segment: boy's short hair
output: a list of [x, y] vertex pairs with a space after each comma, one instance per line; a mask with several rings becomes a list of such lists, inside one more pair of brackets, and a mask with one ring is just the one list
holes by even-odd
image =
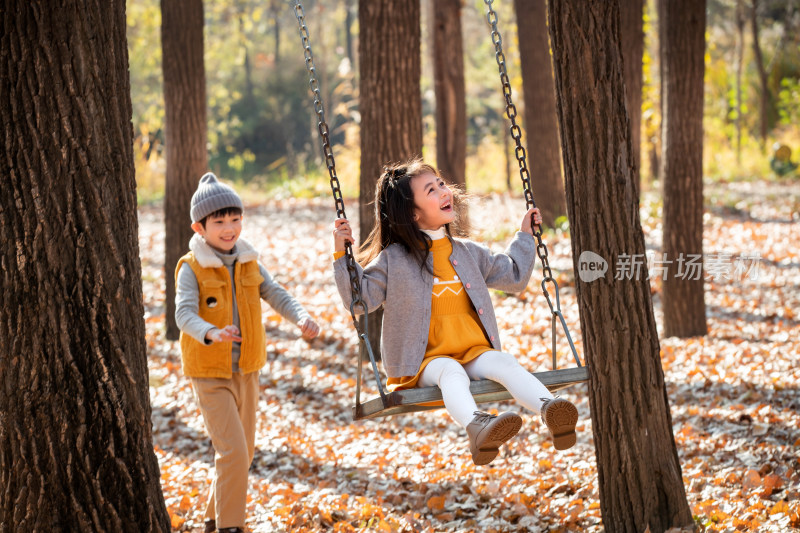
[[209, 172], [202, 176], [197, 189], [193, 195], [191, 201], [191, 209], [190, 214], [193, 223], [202, 221], [204, 225], [206, 217], [227, 208], [237, 208], [241, 214], [243, 210], [243, 204], [241, 199], [237, 193], [229, 186], [220, 182], [214, 174]]
[[243, 212], [243, 210], [237, 207], [225, 207], [207, 215], [200, 220], [199, 221], [201, 225], [205, 228], [208, 219], [214, 217], [223, 217], [227, 215], [241, 215]]

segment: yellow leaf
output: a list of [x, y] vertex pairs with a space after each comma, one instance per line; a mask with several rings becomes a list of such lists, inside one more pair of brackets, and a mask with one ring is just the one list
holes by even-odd
[[779, 501], [770, 509], [769, 514], [772, 515], [782, 513], [788, 514], [789, 508], [787, 502], [783, 501]]

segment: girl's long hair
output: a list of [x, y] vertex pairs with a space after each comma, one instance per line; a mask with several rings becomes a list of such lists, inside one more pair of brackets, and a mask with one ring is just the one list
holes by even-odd
[[[404, 162], [386, 165], [376, 184], [375, 199], [375, 223], [366, 240], [360, 248], [357, 259], [360, 264], [365, 266], [377, 257], [382, 250], [395, 243], [402, 245], [406, 252], [414, 256], [422, 268], [426, 267], [432, 241], [429, 236], [422, 232], [414, 219], [414, 198], [410, 179], [428, 173], [441, 177], [437, 169], [418, 158], [414, 158]], [[448, 184], [453, 191], [453, 206], [458, 216], [463, 195], [459, 190]], [[452, 237], [450, 223], [444, 226], [448, 237]]]

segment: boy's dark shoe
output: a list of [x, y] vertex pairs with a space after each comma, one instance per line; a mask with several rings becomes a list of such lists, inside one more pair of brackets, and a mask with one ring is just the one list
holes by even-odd
[[522, 424], [522, 419], [518, 414], [509, 412], [503, 413], [497, 416], [475, 410], [475, 417], [468, 425], [466, 429], [470, 440], [470, 448], [474, 464], [483, 465], [490, 463], [499, 453], [499, 447], [517, 434]]
[[204, 524], [205, 525], [204, 529], [204, 533], [212, 533], [216, 532], [216, 524], [215, 520], [206, 520]]
[[242, 528], [236, 527], [233, 527], [229, 528], [223, 528], [218, 530], [219, 533], [244, 533], [244, 529]]
[[576, 437], [575, 428], [578, 418], [577, 408], [569, 401], [559, 398], [545, 399], [541, 409], [541, 417], [551, 433], [553, 437], [553, 443], [556, 450], [565, 450], [573, 446], [576, 442]]

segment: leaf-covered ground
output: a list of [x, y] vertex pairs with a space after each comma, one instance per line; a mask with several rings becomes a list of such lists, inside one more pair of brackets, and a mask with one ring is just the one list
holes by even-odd
[[[579, 408], [578, 445], [565, 452], [555, 452], [538, 418], [525, 411], [523, 428], [489, 467], [473, 466], [465, 435], [443, 410], [354, 423], [351, 419], [357, 345], [350, 317], [339, 302], [330, 271], [332, 199], [298, 200], [289, 198], [248, 206], [243, 235], [261, 251], [263, 264], [304, 304], [323, 326], [321, 337], [308, 344], [265, 304], [264, 319], [268, 335], [268, 365], [262, 370], [256, 456], [251, 470], [247, 525], [250, 531], [599, 531], [603, 530], [586, 384], [564, 392]], [[800, 531], [800, 256], [797, 251], [800, 199], [797, 183], [727, 183], [708, 188], [704, 254], [716, 263], [705, 286], [709, 334], [701, 338], [661, 340], [662, 360], [688, 499], [697, 522], [708, 531]], [[213, 453], [187, 379], [181, 374], [178, 344], [164, 339], [163, 221], [159, 209], [143, 207], [139, 216], [155, 448], [161, 467], [164, 496], [176, 531], [201, 531], [207, 489], [213, 470]], [[538, 267], [525, 293], [515, 296], [494, 295], [504, 346], [532, 370], [549, 368], [549, 312], [539, 288], [541, 273]], [[525, 205], [522, 199], [497, 195], [479, 200], [472, 209], [473, 236], [501, 250], [517, 226]], [[582, 349], [568, 236], [558, 232], [544, 236], [561, 289], [562, 307], [580, 354]], [[649, 250], [658, 250], [661, 238], [658, 205], [645, 200], [641, 211]], [[656, 314], [660, 324], [660, 283], [652, 280]], [[561, 346], [560, 365], [570, 365], [567, 346]], [[512, 404], [488, 404], [487, 409], [521, 409]], [[371, 376], [364, 373], [369, 395], [375, 392]], [[356, 205], [348, 202], [348, 213], [356, 214]]]

